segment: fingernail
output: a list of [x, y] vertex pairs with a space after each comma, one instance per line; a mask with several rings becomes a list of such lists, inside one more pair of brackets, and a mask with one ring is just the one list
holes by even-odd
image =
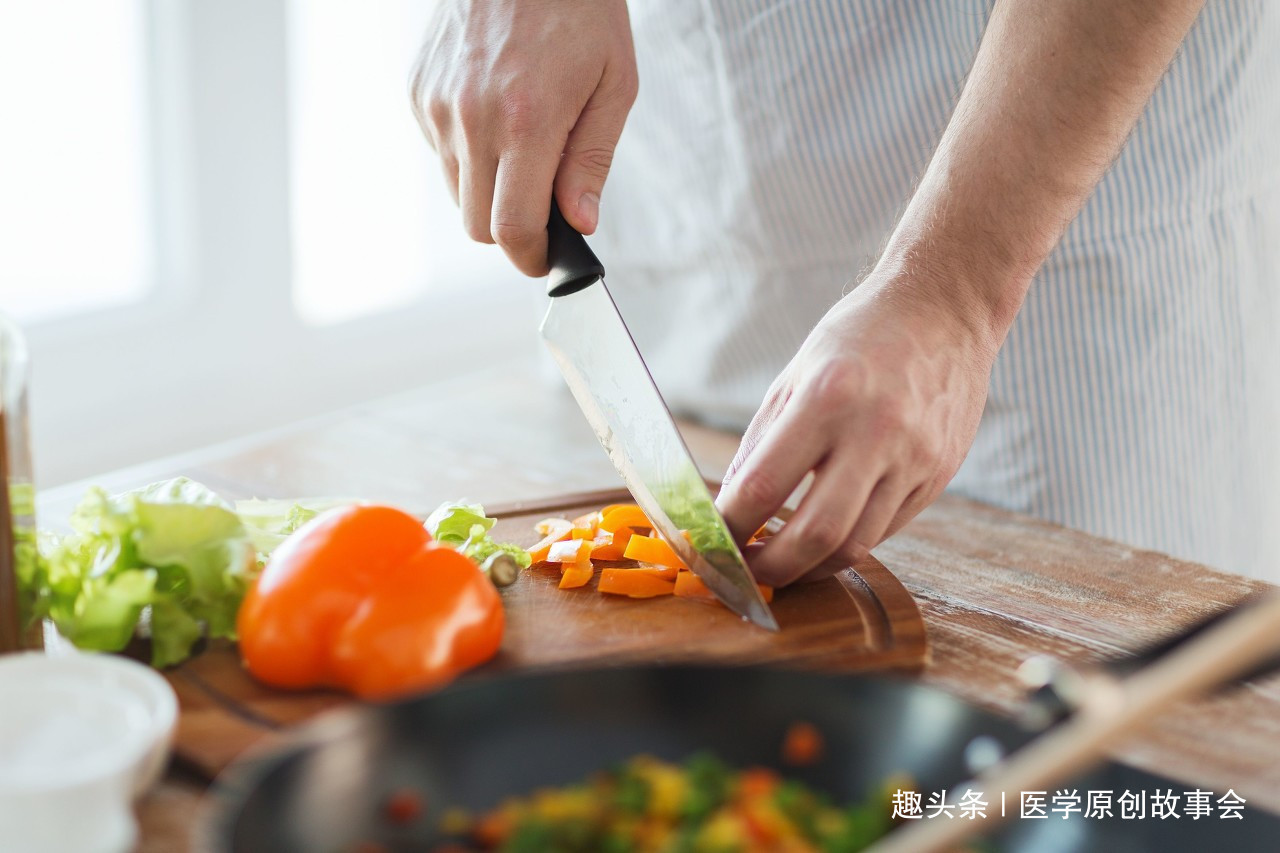
[[589, 230], [594, 230], [598, 222], [599, 204], [599, 196], [591, 192], [581, 194], [577, 205], [578, 213], [587, 224]]

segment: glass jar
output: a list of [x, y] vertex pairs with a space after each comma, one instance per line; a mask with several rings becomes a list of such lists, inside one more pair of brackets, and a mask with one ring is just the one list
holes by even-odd
[[23, 600], [19, 578], [30, 579], [36, 568], [36, 551], [34, 505], [35, 497], [27, 415], [28, 357], [24, 338], [19, 328], [4, 315], [0, 315], [0, 653], [39, 646], [39, 625], [31, 625], [30, 610], [32, 602]]

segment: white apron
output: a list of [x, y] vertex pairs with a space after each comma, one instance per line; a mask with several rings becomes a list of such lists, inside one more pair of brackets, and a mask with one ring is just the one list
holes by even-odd
[[[977, 441], [950, 489], [962, 495], [1221, 568], [1280, 582], [1280, 129], [1280, 4], [1260, 0], [1224, 0], [1208, 4], [1119, 159], [1037, 277], [998, 361]], [[679, 412], [741, 429], [815, 322], [874, 261], [941, 133], [983, 33], [990, 3], [955, 0], [632, 0], [631, 11], [641, 77], [640, 94], [618, 150], [594, 246], [608, 266], [610, 285], [669, 403]]]

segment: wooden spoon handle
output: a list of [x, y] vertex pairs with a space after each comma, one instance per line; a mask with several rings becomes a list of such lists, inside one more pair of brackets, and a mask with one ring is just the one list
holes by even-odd
[[[1123, 681], [1098, 686], [1085, 697], [1078, 712], [1067, 721], [967, 783], [955, 787], [958, 795], [967, 790], [980, 791], [988, 803], [1004, 794], [1019, 803], [1022, 791], [1041, 791], [1098, 763], [1117, 740], [1148, 723], [1149, 719], [1176, 702], [1235, 679], [1280, 651], [1280, 594], [1271, 594], [1224, 620]], [[992, 827], [991, 817], [984, 821], [931, 819], [911, 823], [893, 832], [871, 848], [876, 853], [924, 853], [951, 849], [971, 837]]]

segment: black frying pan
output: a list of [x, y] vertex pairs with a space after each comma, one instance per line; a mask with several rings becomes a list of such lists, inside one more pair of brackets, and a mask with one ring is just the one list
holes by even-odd
[[[894, 774], [909, 773], [927, 793], [966, 778], [965, 747], [978, 737], [989, 738], [1009, 750], [1033, 736], [942, 692], [905, 681], [750, 668], [673, 667], [570, 671], [480, 680], [397, 704], [340, 712], [305, 728], [292, 745], [273, 755], [234, 766], [219, 782], [207, 846], [217, 851], [342, 851], [361, 841], [377, 841], [390, 850], [424, 850], [438, 837], [433, 820], [449, 805], [482, 811], [508, 796], [581, 779], [613, 762], [643, 752], [674, 760], [707, 749], [734, 765], [772, 765], [844, 802], [863, 796]], [[1036, 851], [1267, 850], [1280, 848], [1280, 818], [1247, 808], [1243, 820], [1100, 820], [1082, 818], [1010, 821], [993, 841], [997, 849]], [[1078, 788], [1083, 802], [1087, 789], [1151, 791], [1193, 788], [1113, 763], [1064, 787]], [[786, 728], [800, 719], [814, 723], [825, 736], [824, 758], [811, 768], [782, 767], [778, 750]], [[407, 787], [419, 792], [428, 808], [421, 818], [406, 826], [392, 825], [384, 811], [389, 796]]]

